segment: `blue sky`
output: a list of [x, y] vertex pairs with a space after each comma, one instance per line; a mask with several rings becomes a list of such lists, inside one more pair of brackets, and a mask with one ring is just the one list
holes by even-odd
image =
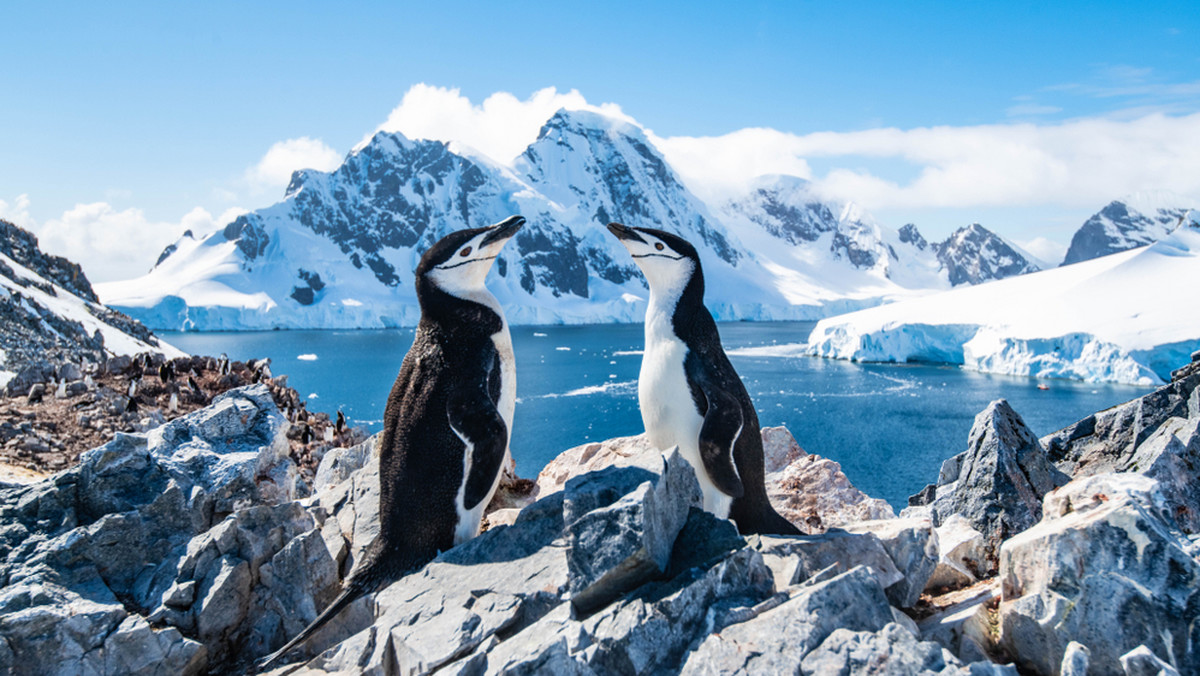
[[[913, 220], [935, 240], [973, 219], [1024, 243], [1043, 236], [1064, 245], [1075, 227], [1106, 202], [1136, 190], [1163, 189], [1200, 197], [1200, 172], [1193, 158], [1200, 150], [1200, 13], [1193, 2], [932, 3], [822, 2], [676, 3], [329, 3], [8, 3], [0, 17], [0, 214], [38, 231], [49, 249], [84, 258], [106, 252], [105, 242], [135, 240], [148, 251], [161, 249], [187, 225], [214, 227], [231, 210], [264, 207], [283, 196], [279, 179], [260, 170], [275, 144], [306, 139], [273, 159], [338, 157], [393, 117], [407, 94], [423, 82], [444, 95], [408, 102], [452, 105], [450, 94], [476, 107], [500, 91], [523, 103], [547, 87], [595, 105], [614, 104], [658, 138], [674, 163], [700, 157], [680, 172], [714, 191], [730, 172], [710, 162], [758, 144], [788, 148], [800, 171], [841, 198], [854, 198], [893, 227]], [[993, 153], [1020, 146], [1002, 167], [963, 155], [974, 145]], [[768, 128], [784, 135], [749, 139], [729, 135], [746, 128]], [[1013, 175], [1038, 184], [988, 190]], [[110, 278], [120, 272], [84, 261], [93, 277]], [[1029, 166], [1053, 166], [1046, 177], [1032, 176]], [[429, 134], [456, 137], [461, 131], [447, 128]]]

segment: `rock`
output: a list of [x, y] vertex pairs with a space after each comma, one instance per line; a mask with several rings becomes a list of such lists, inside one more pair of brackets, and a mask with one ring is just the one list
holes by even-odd
[[922, 518], [909, 518], [860, 522], [846, 527], [847, 531], [853, 533], [871, 533], [879, 539], [903, 578], [885, 588], [890, 603], [901, 608], [909, 608], [915, 605], [938, 564], [940, 541], [940, 532], [934, 529], [930, 520]]
[[904, 576], [897, 568], [880, 539], [871, 533], [852, 533], [836, 529], [822, 534], [786, 537], [758, 536], [756, 547], [763, 555], [764, 561], [773, 572], [777, 590], [810, 580], [814, 576], [826, 570], [828, 575], [838, 575], [859, 566], [870, 570], [877, 583], [887, 588], [904, 580]]
[[1132, 650], [1120, 658], [1120, 664], [1126, 676], [1179, 676], [1180, 672], [1171, 665], [1161, 659], [1148, 648], [1143, 645]]
[[939, 548], [939, 555], [936, 569], [928, 580], [925, 589], [929, 590], [956, 589], [971, 585], [977, 581], [994, 576], [993, 566], [989, 559], [983, 535], [972, 527], [970, 522], [962, 516], [955, 514], [948, 517], [937, 529]]
[[1060, 676], [1088, 676], [1088, 672], [1090, 651], [1084, 646], [1078, 642], [1072, 641], [1067, 645], [1060, 669]]
[[[769, 472], [764, 479], [769, 498], [776, 510], [805, 533], [819, 533], [828, 528], [869, 520], [894, 518], [894, 512], [885, 501], [871, 498], [854, 487], [836, 462], [804, 452], [785, 427], [763, 428], [764, 458]], [[591, 443], [564, 451], [539, 473], [533, 495], [541, 497], [562, 489], [569, 477], [609, 467], [638, 467], [656, 472], [659, 451], [651, 446], [644, 435], [611, 439], [601, 443]], [[771, 467], [778, 467], [778, 471], [770, 472]]]
[[1200, 562], [1188, 553], [1192, 543], [1174, 528], [1172, 516], [1157, 481], [1138, 474], [1108, 474], [1077, 479], [1046, 497], [1042, 522], [1004, 543], [999, 557], [1003, 599], [1000, 606], [1001, 642], [1022, 668], [1037, 674], [1057, 674], [1069, 643], [1074, 640], [1090, 649], [1089, 667], [1091, 674], [1121, 673], [1120, 656], [1143, 644], [1159, 658], [1171, 660], [1181, 673], [1200, 673], [1200, 652], [1191, 649], [1200, 639]]
[[995, 642], [993, 637], [995, 626], [994, 612], [989, 611], [1000, 595], [999, 585], [993, 581], [992, 585], [976, 587], [938, 597], [934, 602], [939, 604], [939, 610], [917, 623], [922, 638], [936, 642], [964, 661], [971, 662], [985, 660], [990, 653], [994, 652]]
[[365, 466], [372, 457], [378, 457], [378, 442], [383, 433], [377, 433], [366, 440], [352, 447], [332, 449], [323, 456], [313, 479], [313, 492], [318, 493], [326, 489], [344, 482], [355, 472]]
[[207, 658], [205, 646], [182, 636], [177, 629], [171, 627], [155, 632], [143, 618], [130, 615], [105, 641], [103, 651], [104, 657], [103, 674], [154, 675], [168, 676], [175, 674], [187, 675], [203, 673]]
[[892, 622], [892, 615], [883, 590], [875, 576], [861, 565], [826, 581], [800, 589], [789, 599], [747, 621], [727, 627], [718, 634], [709, 634], [688, 657], [681, 671], [683, 675], [743, 673], [798, 673], [802, 659], [837, 630], [877, 632]]
[[1038, 440], [1005, 400], [997, 400], [976, 416], [968, 441], [968, 449], [959, 460], [953, 459], [943, 466], [942, 477], [948, 481], [936, 488], [935, 497], [927, 506], [935, 524], [940, 527], [951, 515], [960, 514], [983, 535], [986, 547], [994, 554], [1003, 540], [1030, 527], [1041, 518], [1041, 498], [1051, 490], [1066, 483], [1067, 477], [1052, 465]]
[[787, 447], [787, 453], [773, 449], [772, 455], [795, 458], [780, 470], [767, 475], [765, 481], [769, 498], [774, 508], [803, 532], [810, 534], [863, 521], [895, 518], [895, 513], [885, 501], [869, 497], [854, 487], [836, 462], [803, 451], [784, 427], [764, 429], [764, 445], [769, 437], [772, 448]]
[[575, 478], [567, 482], [563, 509], [572, 602], [577, 611], [586, 612], [596, 609], [667, 569], [676, 536], [687, 521], [689, 509], [702, 506], [702, 493], [690, 464], [674, 449], [663, 455], [662, 468], [657, 476], [640, 469], [612, 467]]
[[764, 455], [764, 472], [768, 474], [780, 471], [796, 460], [808, 455], [800, 446], [791, 433], [784, 427], [762, 427], [761, 432]]
[[[127, 616], [148, 615], [214, 644], [195, 651], [179, 632], [155, 631], [152, 639], [135, 622], [115, 645], [123, 650], [164, 652], [164, 662], [179, 671], [206, 670], [229, 649], [221, 643], [242, 617], [257, 566], [273, 542], [282, 547], [283, 533], [237, 541], [238, 529], [220, 526], [225, 514], [255, 503], [271, 505], [295, 496], [295, 467], [287, 453], [284, 422], [264, 385], [226, 392], [211, 407], [180, 418], [147, 435], [118, 434], [110, 443], [81, 455], [79, 465], [34, 485], [0, 490], [0, 577], [7, 582], [0, 604], [0, 637], [19, 661], [50, 653], [66, 673], [104, 672], [104, 664], [122, 664], [137, 670], [140, 656], [109, 651], [92, 654]], [[30, 616], [74, 618], [59, 630], [30, 635]], [[188, 556], [196, 535], [202, 536], [193, 557]]]
[[890, 674], [896, 676], [927, 676], [971, 673], [955, 656], [936, 643], [918, 640], [911, 632], [892, 622], [876, 632], [838, 629], [802, 659], [799, 671], [805, 674]]
[[540, 498], [561, 490], [571, 478], [610, 467], [638, 467], [657, 472], [661, 451], [651, 446], [647, 437], [643, 434], [631, 437], [620, 437], [597, 443], [591, 443], [576, 447], [563, 452], [545, 466], [538, 475], [533, 494], [535, 498]]

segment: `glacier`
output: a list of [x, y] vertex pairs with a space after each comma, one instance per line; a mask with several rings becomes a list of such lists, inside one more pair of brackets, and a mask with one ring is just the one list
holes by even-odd
[[985, 372], [1041, 378], [1068, 378], [1086, 381], [1155, 385], [1170, 380], [1170, 370], [1188, 362], [1192, 353], [1200, 349], [1200, 297], [1193, 292], [1200, 284], [1200, 225], [1192, 211], [1182, 224], [1153, 244], [1057, 268], [935, 294], [820, 320], [805, 346], [793, 346], [789, 353], [871, 362], [940, 362]]

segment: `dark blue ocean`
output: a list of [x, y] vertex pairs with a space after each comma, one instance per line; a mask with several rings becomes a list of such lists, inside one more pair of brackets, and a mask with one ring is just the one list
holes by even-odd
[[[900, 508], [910, 495], [935, 480], [942, 460], [965, 449], [973, 417], [994, 399], [1005, 397], [1039, 436], [1061, 428], [1089, 414], [1144, 394], [1149, 388], [1046, 380], [1049, 390], [1039, 390], [1034, 379], [981, 374], [947, 366], [861, 364], [805, 357], [734, 356], [730, 358], [748, 388], [763, 426], [787, 425], [805, 450], [837, 460], [857, 487]], [[516, 327], [512, 330], [517, 362], [518, 398], [511, 445], [519, 474], [530, 477], [561, 451], [582, 443], [642, 432], [636, 385], [643, 343], [642, 325], [617, 325]], [[379, 430], [388, 393], [414, 335], [411, 329], [359, 331], [285, 331], [214, 333], [163, 333], [163, 338], [190, 353], [216, 355], [223, 352], [237, 360], [270, 357], [274, 374], [289, 374], [289, 384], [308, 398], [309, 409], [333, 414], [340, 408], [353, 423]], [[719, 328], [726, 350], [805, 341], [814, 323], [724, 323]]]

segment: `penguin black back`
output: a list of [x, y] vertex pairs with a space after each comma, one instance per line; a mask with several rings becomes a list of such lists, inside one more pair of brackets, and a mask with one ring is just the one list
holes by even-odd
[[404, 359], [388, 399], [379, 444], [380, 530], [349, 578], [341, 595], [299, 635], [259, 664], [264, 670], [307, 638], [353, 601], [422, 567], [441, 552], [476, 534], [483, 511], [495, 490], [508, 447], [515, 392], [511, 344], [500, 306], [482, 285], [492, 261], [525, 220], [515, 216], [494, 226], [453, 232], [435, 243], [422, 257], [416, 271], [416, 290], [422, 313], [412, 345]]

